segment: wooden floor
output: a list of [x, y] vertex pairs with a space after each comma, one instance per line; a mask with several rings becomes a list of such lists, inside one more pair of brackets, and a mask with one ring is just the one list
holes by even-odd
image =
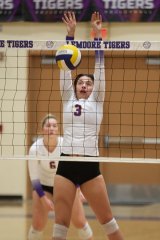
[[[160, 204], [149, 204], [151, 205], [131, 206], [112, 206], [113, 212], [120, 226], [126, 240], [160, 240]], [[28, 231], [31, 221], [32, 212], [31, 211], [31, 201], [17, 202], [4, 202], [0, 201], [0, 240], [27, 240], [27, 235]], [[95, 218], [90, 208], [86, 205], [85, 207], [86, 215], [94, 233], [94, 240], [101, 240], [106, 239], [103, 230], [100, 225]], [[51, 239], [53, 220], [54, 222], [54, 216], [52, 212], [49, 216], [48, 224], [45, 230], [44, 235], [44, 240], [49, 240]], [[71, 225], [68, 236], [68, 239], [73, 240], [78, 240], [77, 230]]]

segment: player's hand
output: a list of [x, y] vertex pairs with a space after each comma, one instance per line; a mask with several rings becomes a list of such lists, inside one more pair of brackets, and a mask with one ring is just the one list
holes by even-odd
[[63, 22], [65, 23], [67, 28], [68, 36], [74, 37], [76, 26], [76, 20], [74, 12], [66, 11], [68, 12], [65, 12], [63, 17], [62, 18]]
[[92, 15], [91, 19], [91, 23], [93, 30], [95, 34], [95, 37], [99, 38], [100, 36], [101, 38], [102, 21], [102, 16], [98, 13], [100, 12], [94, 12]]

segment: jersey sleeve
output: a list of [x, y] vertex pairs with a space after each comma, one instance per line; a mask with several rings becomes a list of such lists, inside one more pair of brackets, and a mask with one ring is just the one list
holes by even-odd
[[[69, 100], [72, 95], [73, 95], [74, 91], [72, 82], [72, 78], [71, 71], [68, 71], [60, 70], [60, 88], [62, 100], [65, 101]], [[73, 39], [75, 38], [71, 37], [66, 36], [66, 40], [68, 44], [70, 42], [68, 41], [75, 40]]]
[[71, 71], [66, 71], [60, 70], [60, 89], [62, 100], [65, 101], [69, 100], [70, 98], [73, 94], [74, 93], [73, 88], [72, 82]]
[[[39, 161], [34, 159], [32, 160], [28, 160], [28, 166], [29, 174], [33, 189], [36, 191], [40, 198], [41, 197], [45, 195], [45, 194], [42, 187], [41, 183], [40, 183], [38, 170], [39, 162]], [[35, 146], [31, 146], [30, 150], [29, 151], [29, 156], [36, 156], [36, 151], [34, 147]]]
[[[105, 74], [104, 57], [104, 51], [102, 50], [96, 50], [95, 53], [95, 63], [94, 80], [94, 87], [93, 91], [94, 99], [97, 101], [102, 102], [104, 101], [105, 93]], [[95, 39], [95, 41], [100, 40], [102, 39]]]

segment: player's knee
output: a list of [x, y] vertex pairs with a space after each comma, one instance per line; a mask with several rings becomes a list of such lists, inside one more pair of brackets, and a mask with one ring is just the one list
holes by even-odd
[[107, 235], [113, 234], [114, 233], [119, 230], [119, 227], [114, 217], [112, 220], [102, 225]]
[[79, 235], [80, 239], [86, 240], [92, 237], [93, 235], [93, 233], [91, 228], [89, 224], [88, 225], [88, 221], [82, 229], [79, 229]]
[[67, 235], [68, 229], [66, 226], [58, 224], [54, 224], [53, 231], [53, 237], [55, 238], [66, 239]]
[[28, 240], [41, 240], [42, 238], [43, 232], [41, 231], [36, 230], [31, 226], [29, 230], [28, 236]]

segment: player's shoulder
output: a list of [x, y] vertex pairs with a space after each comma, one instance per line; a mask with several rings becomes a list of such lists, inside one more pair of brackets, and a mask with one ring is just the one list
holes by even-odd
[[38, 137], [31, 146], [29, 152], [31, 153], [37, 151], [37, 147], [38, 148], [44, 145], [43, 142], [43, 138], [42, 137]]
[[34, 146], [38, 146], [42, 145], [43, 141], [43, 137], [38, 137], [34, 142], [31, 147]]
[[63, 141], [63, 137], [61, 136], [59, 136], [58, 139], [58, 146], [62, 146]]

